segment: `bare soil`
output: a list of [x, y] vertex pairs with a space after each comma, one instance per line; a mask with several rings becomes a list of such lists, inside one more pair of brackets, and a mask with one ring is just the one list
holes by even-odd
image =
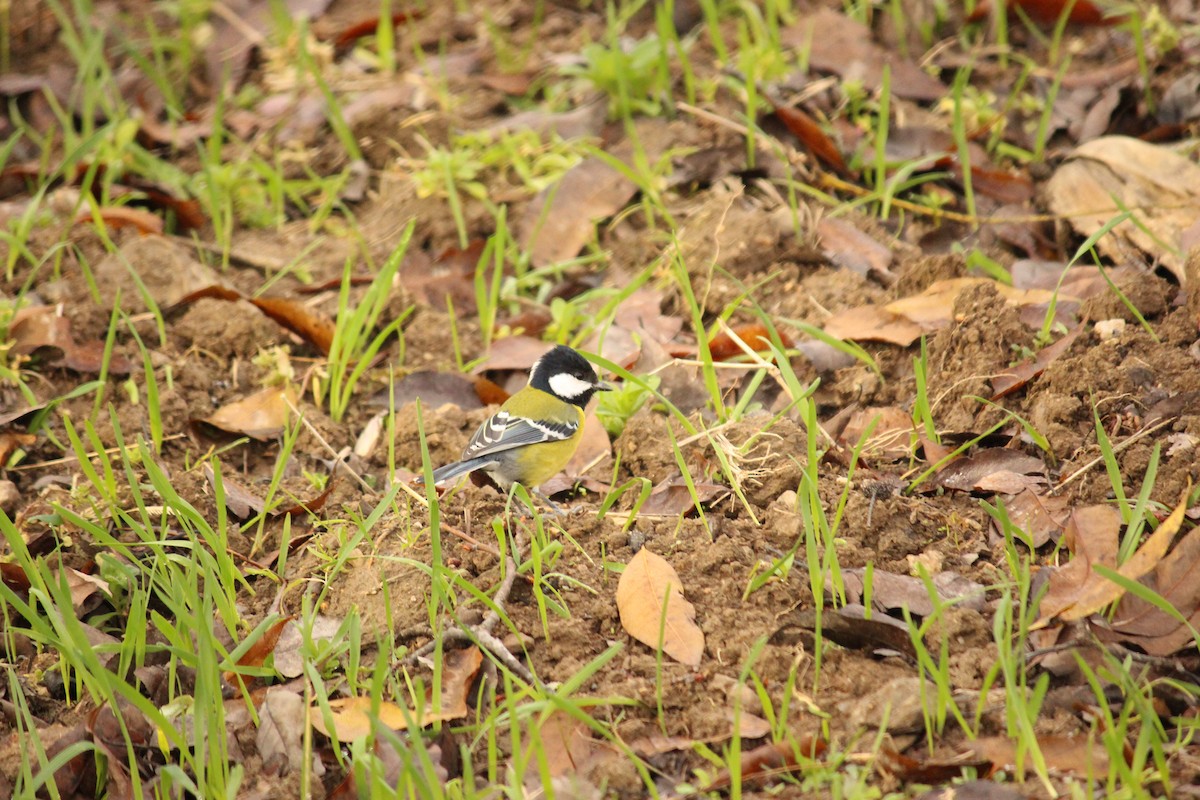
[[[639, 517], [627, 531], [620, 516], [596, 517], [602, 497], [590, 492], [556, 497], [566, 512], [547, 520], [562, 550], [552, 566], [566, 615], [540, 613], [526, 582], [519, 580], [506, 609], [520, 637], [508, 636], [518, 656], [546, 683], [565, 682], [616, 643], [624, 648], [580, 690], [590, 696], [630, 698], [635, 704], [598, 710], [626, 743], [662, 734], [723, 743], [731, 733], [730, 705], [724, 688], [751, 664], [775, 708], [791, 703], [790, 730], [826, 737], [840, 747], [869, 747], [881, 704], [910, 697], [917, 669], [901, 652], [834, 646], [816, 661], [811, 634], [793, 623], [815, 604], [802, 552], [790, 572], [747, 595], [749, 578], [793, 547], [804, 530], [794, 497], [808, 445], [799, 420], [787, 415], [771, 428], [745, 473], [746, 504], [729, 495], [698, 516]], [[215, 522], [213, 489], [198, 465], [214, 443], [190, 424], [256, 389], [263, 372], [252, 356], [271, 345], [290, 344], [299, 372], [317, 364], [318, 354], [245, 303], [204, 300], [170, 310], [187, 291], [220, 280], [252, 294], [267, 277], [253, 262], [301, 260], [313, 286], [337, 279], [354, 244], [312, 230], [299, 218], [277, 231], [237, 230], [232, 251], [250, 256], [225, 270], [205, 260], [185, 238], [113, 231], [114, 255], [82, 225], [69, 238], [94, 271], [98, 299], [70, 253], [59, 270], [21, 268], [2, 287], [10, 295], [32, 281], [30, 297], [61, 305], [78, 341], [104, 340], [117, 296], [158, 369], [163, 423], [169, 435], [160, 460], [181, 496]], [[1009, 448], [1043, 459], [1051, 482], [1082, 472], [1064, 493], [1069, 507], [1111, 499], [1113, 488], [1098, 455], [1095, 413], [1114, 442], [1136, 431], [1150, 410], [1169, 398], [1200, 397], [1195, 349], [1200, 292], [1144, 269], [1118, 283], [1149, 324], [1147, 331], [1112, 292], [1096, 296], [1078, 311], [1084, 320], [1126, 319], [1123, 335], [1109, 342], [1087, 329], [1063, 356], [1002, 404], [1047, 438], [1054, 459], [1034, 447], [1015, 422], [1000, 431]], [[706, 320], [713, 320], [748, 287], [769, 318], [821, 325], [831, 312], [910, 296], [938, 280], [968, 276], [963, 256], [929, 254], [913, 241], [893, 240], [890, 284], [836, 266], [793, 230], [775, 196], [729, 180], [665, 195]], [[848, 493], [836, 544], [839, 565], [912, 575], [916, 559], [937, 558], [937, 571], [955, 571], [999, 593], [1008, 575], [1005, 552], [976, 493], [945, 490], [904, 493], [911, 464], [881, 460], [860, 464], [847, 489], [847, 465], [832, 456], [822, 466], [819, 491], [829, 511]], [[387, 109], [354, 125], [377, 181], [355, 213], [377, 261], [393, 247], [404, 221], [417, 218], [413, 258], [429, 259], [456, 242], [455, 223], [444, 200], [421, 197], [395, 174], [396, 148], [418, 152], [411, 133], [445, 145], [451, 131], [486, 127], [511, 115], [503, 94], [460, 76], [450, 79], [454, 111]], [[338, 550], [339, 520], [369, 512], [380, 498], [331, 466], [378, 410], [367, 400], [388, 383], [387, 369], [377, 369], [356, 395], [346, 420], [337, 425], [305, 394], [298, 406], [329, 446], [304, 430], [284, 471], [289, 485], [302, 495], [304, 471], [338, 474], [336, 487], [318, 519], [294, 520], [290, 535], [313, 534], [291, 557], [281, 585], [256, 577], [242, 603], [250, 627], [268, 613], [294, 613], [327, 575], [327, 554]], [[964, 441], [996, 424], [1004, 411], [974, 398], [991, 396], [990, 379], [1020, 359], [1037, 335], [990, 285], [960, 295], [951, 325], [928, 336], [928, 381], [933, 416], [943, 436]], [[321, 613], [339, 619], [356, 608], [367, 633], [416, 647], [428, 640], [428, 577], [406, 561], [429, 561], [429, 515], [416, 503], [401, 501], [399, 513], [387, 511], [356, 558], [328, 584]], [[643, 546], [674, 565], [708, 644], [698, 670], [662, 658], [623, 632], [614, 598], [618, 571]], [[864, 342], [882, 375], [858, 363], [823, 371], [799, 355], [791, 363], [801, 381], [821, 380], [815, 396], [823, 426], [850, 407], [913, 406], [915, 348]], [[486, 546], [441, 532], [445, 562], [486, 592], [502, 580], [492, 523], [499, 518], [514, 532], [532, 523], [505, 515], [505, 498], [490, 487], [467, 486], [443, 504], [442, 521]], [[1194, 442], [1200, 439], [1200, 401], [1181, 404], [1175, 420], [1118, 453], [1126, 491], [1137, 493], [1153, 448], [1162, 448], [1152, 500], [1172, 507], [1198, 472]], [[64, 454], [65, 426], [57, 412], [21, 464], [7, 473], [20, 496], [10, 513], [29, 537], [52, 502], [74, 507], [82, 473]], [[990, 607], [947, 612], [927, 638], [949, 646], [954, 690], [977, 697], [996, 653]], [[617, 484], [638, 476], [657, 484], [679, 472], [670, 443], [681, 432], [663, 412], [647, 406], [613, 443]], [[599, 248], [609, 256], [594, 273], [603, 285], [616, 285], [664, 251], [664, 233], [633, 213], [599, 227]], [[127, 439], [150, 433], [140, 364], [131, 377], [139, 402], [111, 376], [103, 410], [94, 419], [92, 395], [59, 406], [77, 423], [91, 418], [102, 446], [117, 444], [108, 408]], [[421, 305], [405, 326], [406, 358], [396, 369], [456, 370], [445, 305]], [[454, 460], [488, 409], [424, 408], [424, 433], [434, 465]], [[52, 653], [18, 664], [19, 681], [35, 715], [65, 729], [92, 709], [64, 704], [49, 682]], [[604, 14], [548, 4], [539, 44], [548, 52], [576, 52], [585, 34], [599, 38]], [[725, 129], [689, 117], [656, 125], [659, 149], [714, 149], [736, 142]], [[249, 442], [222, 457], [247, 485], [263, 487], [279, 451], [278, 442]], [[414, 405], [397, 410], [394, 447], [396, 465], [418, 473], [422, 462]], [[632, 763], [612, 757], [592, 777], [616, 797], [640, 797], [645, 790]], [[648, 758], [663, 788], [694, 779], [700, 756], [674, 751]], [[88, 377], [53, 368], [33, 374], [39, 398], [61, 397]], [[1090, 722], [1067, 709], [1042, 717], [1045, 734], [1086, 736]], [[683, 449], [696, 478], [720, 478], [712, 445], [704, 439]], [[426, 36], [442, 23], [463, 34], [447, 55], [472, 47], [472, 27], [438, 10], [416, 24]], [[21, 738], [0, 720], [0, 772], [13, 779]], [[767, 409], [722, 432], [735, 447], [763, 428], [773, 414]], [[481, 356], [478, 319], [466, 315], [454, 321], [466, 356]], [[488, 2], [488, 11], [509, 20], [517, 43], [527, 18], [520, 3]], [[387, 442], [355, 467], [376, 486], [387, 471]], [[60, 542], [64, 561], [84, 569], [96, 549], [85, 539]], [[491, 216], [470, 201], [464, 209], [471, 237], [488, 235]], [[334, 29], [357, 16], [355, 3], [334, 3], [323, 22]], [[317, 310], [335, 313], [337, 288], [302, 297]], [[984, 734], [1005, 735], [1002, 705], [984, 711]], [[684, 302], [670, 283], [664, 284], [663, 313], [681, 314]], [[231, 533], [227, 547], [248, 557], [255, 532]], [[168, 311], [161, 340], [141, 292]], [[286, 545], [280, 521], [268, 523], [266, 553]], [[925, 741], [893, 720], [892, 735], [900, 748]], [[938, 740], [938, 753], [954, 753], [966, 740], [952, 732]], [[303, 283], [288, 275], [271, 292], [298, 297]], [[138, 365], [137, 345], [122, 331], [115, 346]], [[1179, 786], [1200, 780], [1194, 764], [1180, 762]], [[896, 229], [862, 217], [861, 225], [886, 240]], [[31, 250], [58, 238], [52, 226], [36, 233]], [[1008, 264], [1015, 254], [995, 244], [990, 254]], [[731, 98], [717, 98], [715, 108], [733, 118]], [[522, 377], [503, 370], [488, 375], [502, 384]], [[614, 475], [599, 469], [589, 476], [607, 485]], [[519, 217], [528, 199], [513, 202], [509, 218]], [[398, 286], [398, 309], [414, 300]], [[901, 788], [881, 775], [882, 790]], [[1021, 791], [1045, 792], [1031, 780]], [[739, 310], [732, 323], [754, 320]], [[1039, 556], [1054, 559], [1052, 543]]]

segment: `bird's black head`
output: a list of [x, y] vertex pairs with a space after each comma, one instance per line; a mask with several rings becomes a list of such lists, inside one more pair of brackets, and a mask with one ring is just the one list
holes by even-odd
[[529, 386], [554, 395], [564, 401], [585, 408], [594, 392], [611, 388], [597, 377], [590, 363], [573, 349], [565, 345], [558, 345], [542, 356], [534, 365], [530, 374]]

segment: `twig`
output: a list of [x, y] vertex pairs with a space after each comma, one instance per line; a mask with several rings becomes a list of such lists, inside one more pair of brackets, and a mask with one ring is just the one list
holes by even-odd
[[[1161, 421], [1132, 435], [1120, 443], [1112, 447], [1112, 455], [1119, 453], [1141, 439], [1175, 422], [1176, 418], [1172, 417]], [[1084, 465], [1058, 484], [1049, 490], [1048, 495], [1052, 496], [1060, 492], [1077, 479], [1097, 465], [1103, 462], [1105, 457], [1103, 453]]]
[[[79, 459], [74, 455], [28, 464], [23, 464], [7, 468], [7, 472], [19, 472], [45, 468], [78, 461]], [[111, 455], [134, 450], [137, 444], [128, 444], [123, 446], [114, 446], [101, 451], [95, 451], [88, 453], [85, 457], [89, 460], [102, 454]], [[187, 434], [179, 433], [163, 437], [162, 442], [173, 441], [184, 438]]]
[[[460, 625], [437, 634], [428, 642], [405, 657], [402, 664], [413, 665], [436, 650], [438, 646], [453, 642], [472, 643], [486, 650], [508, 669], [530, 685], [545, 689], [545, 685], [523, 664], [515, 656], [493, 632], [499, 622], [518, 575], [518, 562], [510, 553], [504, 559], [506, 574], [494, 593], [491, 609], [481, 622], [472, 626]], [[514, 548], [518, 554], [525, 548], [518, 538]]]

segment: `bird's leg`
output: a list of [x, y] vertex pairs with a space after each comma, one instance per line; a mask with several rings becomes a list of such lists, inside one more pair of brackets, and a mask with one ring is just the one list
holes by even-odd
[[563, 516], [570, 512], [564, 509], [553, 501], [547, 496], [536, 490], [534, 497], [548, 508], [551, 513], [557, 516]]

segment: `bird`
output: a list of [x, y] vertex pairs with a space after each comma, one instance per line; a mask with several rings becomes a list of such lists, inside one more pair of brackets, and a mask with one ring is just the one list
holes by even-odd
[[440, 484], [465, 474], [480, 471], [485, 473], [506, 493], [516, 482], [536, 493], [539, 486], [562, 470], [576, 451], [582, 436], [585, 407], [596, 392], [611, 390], [612, 386], [598, 378], [590, 363], [577, 351], [566, 345], [557, 345], [541, 356], [532, 367], [527, 385], [514, 394], [489, 418], [481, 424], [468, 443], [460, 460], [438, 468], [432, 472], [434, 484]]

